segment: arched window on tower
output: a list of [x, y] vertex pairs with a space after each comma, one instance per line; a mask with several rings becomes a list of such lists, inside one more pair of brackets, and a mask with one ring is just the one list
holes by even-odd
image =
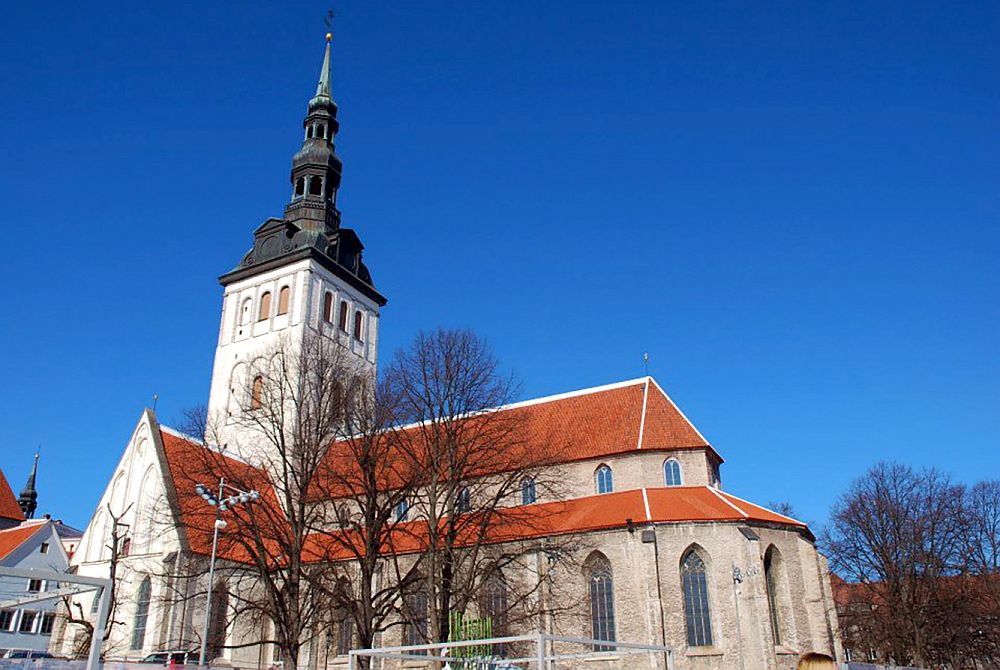
[[595, 489], [598, 494], [601, 494], [613, 492], [613, 474], [611, 468], [606, 464], [601, 464], [595, 472]]
[[323, 189], [322, 178], [318, 176], [311, 176], [309, 180], [309, 191], [310, 195], [314, 195], [318, 196], [322, 195]]
[[307, 139], [312, 138], [313, 136], [313, 130], [314, 130], [312, 125], [308, 125], [306, 129], [306, 135]]
[[305, 194], [305, 177], [300, 177], [296, 180], [295, 191], [295, 196], [301, 196]]
[[290, 289], [287, 285], [280, 289], [279, 293], [277, 313], [279, 315], [287, 314], [289, 309]]
[[324, 296], [323, 315], [324, 321], [328, 323], [332, 323], [333, 313], [333, 303], [334, 297], [332, 292], [326, 291]]
[[132, 650], [141, 650], [143, 647], [148, 618], [151, 595], [151, 584], [150, 579], [147, 575], [142, 581], [137, 593], [130, 648]]
[[361, 311], [355, 311], [354, 318], [354, 337], [359, 340], [363, 339], [362, 338], [362, 332], [363, 316]]
[[681, 562], [681, 575], [688, 646], [692, 647], [703, 646], [711, 646], [713, 642], [710, 607], [705, 564], [703, 560], [695, 549], [691, 549], [684, 556]]
[[264, 384], [262, 375], [256, 375], [252, 381], [250, 401], [250, 408], [253, 410], [260, 409], [262, 405], [263, 395], [263, 388]]
[[347, 302], [342, 300], [339, 306], [339, 329], [346, 333], [347, 331], [348, 307]]
[[261, 297], [260, 302], [258, 318], [258, 321], [262, 321], [266, 320], [270, 317], [271, 307], [271, 292], [264, 292]]
[[[592, 638], [596, 640], [615, 641], [615, 617], [613, 576], [610, 563], [604, 555], [596, 553], [587, 559], [586, 570], [589, 584], [592, 633]], [[595, 645], [594, 651], [610, 651], [614, 648], [609, 645]]]
[[326, 138], [326, 126], [321, 124], [320, 126], [319, 124], [317, 136], [321, 138]]
[[669, 458], [663, 463], [664, 477], [664, 482], [665, 486], [681, 486], [682, 484], [681, 468], [679, 462], [673, 458]]
[[252, 298], [248, 298], [244, 300], [242, 307], [240, 323], [242, 325], [246, 325], [250, 323], [252, 316]]

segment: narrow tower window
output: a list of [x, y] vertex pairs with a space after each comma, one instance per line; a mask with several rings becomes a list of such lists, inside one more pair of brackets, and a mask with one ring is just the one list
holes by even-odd
[[300, 177], [296, 180], [295, 195], [300, 196], [304, 195], [305, 191], [305, 177]]
[[258, 321], [263, 321], [269, 318], [271, 309], [271, 292], [266, 292], [262, 294], [260, 301], [260, 305], [258, 317]]
[[362, 338], [362, 329], [363, 317], [361, 311], [355, 311], [354, 318], [354, 337], [359, 340], [363, 339]]
[[280, 315], [287, 314], [289, 307], [290, 289], [288, 286], [284, 286], [279, 290], [278, 307], [277, 314]]
[[339, 308], [339, 327], [341, 331], [347, 332], [347, 328], [348, 308], [346, 301], [341, 301]]
[[325, 125], [320, 125], [317, 133], [318, 137], [326, 139], [326, 129]]
[[263, 379], [261, 375], [257, 375], [253, 380], [251, 390], [250, 407], [255, 410], [258, 409], [262, 406], [263, 384]]
[[327, 323], [332, 323], [333, 313], [333, 299], [334, 297], [332, 292], [327, 291], [324, 296], [323, 317]]

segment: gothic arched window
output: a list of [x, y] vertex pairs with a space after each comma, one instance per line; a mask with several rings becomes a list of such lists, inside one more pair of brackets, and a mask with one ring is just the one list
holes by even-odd
[[663, 465], [664, 475], [664, 482], [665, 486], [681, 486], [682, 484], [681, 468], [679, 463], [675, 458], [670, 458], [665, 461]]
[[[487, 578], [483, 586], [479, 605], [481, 615], [489, 618], [491, 623], [493, 637], [506, 637], [509, 633], [508, 617], [509, 609], [507, 587], [505, 580], [502, 574], [498, 572]], [[506, 648], [502, 645], [497, 645], [494, 649], [494, 653], [503, 656]]]
[[130, 649], [133, 650], [141, 650], [143, 647], [148, 618], [151, 595], [151, 586], [150, 579], [147, 575], [141, 582], [136, 598], [136, 603]]
[[779, 580], [781, 568], [781, 556], [777, 549], [772, 545], [765, 554], [764, 561], [764, 570], [771, 628], [775, 645], [780, 645], [782, 640], [781, 621], [779, 606]]
[[463, 487], [459, 492], [456, 501], [456, 511], [460, 513], [467, 513], [472, 511], [471, 494], [468, 487]]
[[609, 493], [613, 491], [613, 474], [611, 468], [606, 464], [601, 464], [595, 472], [595, 491], [599, 494]]
[[332, 292], [328, 291], [324, 294], [323, 317], [327, 323], [332, 323], [333, 313], [333, 303], [334, 297]]
[[409, 504], [408, 500], [404, 499], [396, 504], [395, 511], [395, 518], [397, 522], [406, 521], [408, 516]]
[[305, 194], [305, 177], [300, 177], [296, 180], [295, 191], [295, 196], [301, 196]]
[[264, 381], [262, 375], [257, 375], [252, 381], [250, 401], [250, 406], [252, 410], [260, 409], [262, 405]]
[[534, 478], [530, 477], [525, 477], [521, 483], [521, 500], [522, 504], [531, 504], [535, 503], [537, 499], [536, 490], [536, 483]]
[[347, 302], [342, 300], [339, 306], [339, 327], [342, 331], [347, 332], [348, 307]]
[[428, 625], [428, 596], [424, 591], [409, 594], [405, 600], [407, 620], [404, 631], [404, 645], [416, 645], [425, 643], [427, 639]]
[[265, 292], [261, 295], [260, 304], [258, 317], [258, 321], [262, 321], [266, 320], [270, 317], [271, 307], [271, 292]]
[[362, 330], [363, 316], [361, 311], [355, 311], [354, 318], [354, 337], [359, 340], [363, 339], [362, 338]]
[[711, 646], [713, 642], [710, 610], [705, 563], [696, 550], [692, 549], [685, 554], [681, 562], [681, 574], [688, 646]]
[[283, 286], [279, 292], [277, 314], [280, 315], [287, 314], [289, 309], [290, 289], [288, 286]]
[[[592, 631], [592, 638], [596, 640], [615, 641], [615, 613], [612, 569], [610, 563], [606, 557], [600, 554], [594, 554], [587, 560], [587, 573], [589, 584]], [[615, 648], [609, 645], [595, 645], [595, 651], [609, 651]]]

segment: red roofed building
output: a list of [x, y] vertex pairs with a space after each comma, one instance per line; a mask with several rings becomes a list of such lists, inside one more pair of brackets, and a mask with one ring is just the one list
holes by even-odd
[[[521, 449], [549, 454], [549, 473], [566, 491], [556, 499], [537, 498], [533, 485], [502, 511], [513, 522], [486, 538], [490, 543], [529, 543], [534, 567], [504, 578], [545, 580], [532, 630], [671, 647], [676, 670], [790, 670], [801, 652], [821, 651], [841, 656], [827, 566], [806, 525], [724, 491], [720, 474], [721, 456], [651, 376], [522, 402], [494, 410], [517, 418]], [[301, 342], [315, 334], [340, 344], [359, 368], [375, 374], [380, 310], [387, 303], [362, 260], [362, 245], [355, 231], [342, 227], [336, 201], [342, 166], [334, 151], [337, 109], [330, 96], [329, 45], [317, 92], [309, 103], [303, 145], [292, 161], [292, 195], [282, 218], [270, 218], [255, 230], [253, 245], [234, 269], [221, 277], [225, 295], [208, 407], [218, 417], [230, 417], [259, 401], [262, 381], [256, 370], [278, 341]], [[199, 575], [212, 544], [214, 513], [194, 487], [217, 487], [222, 472], [261, 493], [256, 509], [269, 520], [264, 545], [282, 535], [282, 504], [258, 451], [248, 450], [240, 439], [223, 453], [161, 425], [148, 409], [141, 417], [109, 481], [72, 562], [78, 573], [105, 577], [116, 563], [120, 599], [105, 656], [135, 660], [155, 651], [196, 647], [205, 615], [204, 579], [182, 579], [187, 574]], [[267, 623], [238, 621], [209, 631], [209, 656], [240, 668], [269, 666], [275, 657]], [[323, 630], [299, 661], [305, 667], [345, 667], [346, 655], [319, 651], [350, 647], [341, 630]], [[241, 536], [238, 511], [219, 542], [219, 559], [236, 570], [250, 561], [245, 536]], [[330, 540], [333, 529], [309, 536], [301, 557], [306, 562], [346, 561]], [[393, 529], [392, 546], [399, 556], [415, 551], [421, 540], [419, 521]], [[660, 667], [652, 655], [621, 659], [596, 654], [584, 667]], [[68, 625], [53, 644], [60, 653], [72, 653], [86, 632]], [[219, 583], [212, 609], [224, 614], [241, 584]], [[546, 551], [552, 540], [573, 536], [572, 556]], [[379, 638], [384, 645], [400, 644], [403, 626], [394, 627]], [[76, 596], [73, 612], [91, 612], [90, 596]], [[309, 505], [330, 505], [330, 498], [310, 490]], [[280, 570], [289, 558], [275, 554], [267, 566]], [[559, 592], [565, 607], [543, 605]], [[330, 459], [343, 457], [333, 444]]]
[[26, 519], [2, 471], [0, 471], [0, 529], [7, 528], [18, 525]]

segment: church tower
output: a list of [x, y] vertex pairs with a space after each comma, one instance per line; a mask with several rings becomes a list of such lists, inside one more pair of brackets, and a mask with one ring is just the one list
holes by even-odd
[[237, 394], [253, 394], [248, 375], [258, 358], [277, 346], [281, 337], [295, 343], [311, 332], [330, 337], [344, 347], [361, 368], [376, 371], [379, 315], [387, 300], [375, 287], [370, 273], [362, 260], [363, 245], [355, 231], [341, 226], [341, 214], [336, 205], [343, 166], [334, 149], [338, 130], [337, 107], [331, 96], [330, 37], [329, 33], [319, 81], [303, 122], [304, 134], [302, 146], [293, 157], [290, 177], [292, 194], [281, 218], [269, 218], [254, 231], [254, 242], [237, 267], [220, 277], [224, 292], [221, 323], [208, 406], [212, 419], [229, 416], [247, 401]]

